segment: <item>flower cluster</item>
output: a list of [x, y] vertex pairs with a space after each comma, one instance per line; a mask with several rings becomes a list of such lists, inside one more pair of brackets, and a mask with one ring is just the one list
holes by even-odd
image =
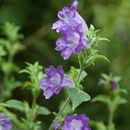
[[11, 130], [12, 129], [11, 122], [11, 118], [6, 118], [4, 114], [2, 112], [0, 115], [0, 130]]
[[45, 73], [47, 76], [42, 79], [41, 79], [40, 83], [41, 87], [44, 91], [44, 95], [46, 99], [49, 99], [55, 92], [55, 94], [59, 94], [62, 88], [65, 87], [73, 87], [74, 85], [73, 81], [71, 79], [64, 75], [64, 72], [62, 66], [57, 66], [59, 67], [55, 68], [51, 65], [50, 64], [49, 68], [45, 69]]
[[87, 30], [87, 25], [83, 19], [79, 14], [77, 11], [77, 8], [78, 4], [77, 0], [74, 0], [74, 1], [70, 7], [64, 7], [58, 14], [59, 20], [53, 24], [52, 29], [57, 29], [55, 30], [59, 33], [60, 32], [62, 36], [62, 38], [58, 39], [56, 43], [56, 49], [57, 51], [61, 51], [61, 55], [64, 59], [68, 59], [72, 53], [80, 53], [83, 49], [87, 48], [89, 44], [88, 40], [86, 36]]
[[[89, 42], [87, 36], [87, 32], [88, 28], [87, 25], [84, 20], [79, 14], [77, 11], [77, 8], [78, 4], [77, 0], [74, 0], [71, 6], [69, 7], [65, 7], [60, 11], [58, 13], [59, 20], [53, 24], [52, 29], [54, 29], [63, 36], [59, 39], [56, 42], [56, 49], [57, 51], [61, 51], [61, 55], [65, 61], [67, 59], [74, 53], [76, 53], [78, 54], [84, 49], [89, 47]], [[44, 71], [46, 75], [45, 77], [41, 79], [40, 84], [40, 85], [44, 92], [45, 99], [49, 99], [53, 94], [59, 94], [62, 88], [69, 88], [74, 86], [74, 83], [69, 77], [65, 76], [62, 66], [59, 66], [56, 68], [51, 65], [50, 65], [48, 69], [47, 67]], [[83, 114], [79, 116], [73, 115], [69, 115], [65, 117], [64, 121], [64, 125], [58, 120], [54, 120], [54, 124], [52, 123], [49, 130], [53, 128], [55, 130], [60, 130], [58, 129], [67, 130], [90, 130], [90, 127], [88, 126], [89, 118]]]

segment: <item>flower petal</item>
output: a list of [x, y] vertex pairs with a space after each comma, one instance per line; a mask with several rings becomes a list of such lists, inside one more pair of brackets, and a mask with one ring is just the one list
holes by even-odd
[[61, 78], [61, 81], [63, 79], [64, 75], [64, 71], [62, 66], [60, 64], [57, 68], [57, 72], [60, 74]]
[[62, 82], [61, 86], [64, 87], [66, 87], [70, 88], [74, 86], [74, 82], [69, 78], [65, 76], [62, 81]]
[[61, 90], [61, 87], [59, 86], [55, 88], [54, 91], [55, 94], [59, 94]]
[[63, 58], [65, 60], [69, 58], [73, 51], [72, 48], [67, 48], [63, 50], [62, 49], [61, 55]]
[[60, 38], [62, 39], [58, 39], [56, 42], [56, 46], [57, 44], [56, 49], [57, 51], [61, 51], [62, 50], [66, 47], [66, 43], [65, 43], [64, 39]]
[[78, 1], [76, 0], [74, 0], [71, 6], [71, 9], [77, 10], [78, 5]]
[[47, 88], [44, 92], [45, 99], [49, 99], [54, 93], [52, 89], [51, 88]]
[[50, 84], [47, 77], [43, 78], [40, 80], [40, 85], [43, 90], [45, 90]]

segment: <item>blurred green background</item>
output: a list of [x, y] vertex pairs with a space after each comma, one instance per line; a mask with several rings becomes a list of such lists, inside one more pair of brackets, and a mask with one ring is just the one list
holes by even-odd
[[[86, 21], [88, 25], [93, 24], [96, 28], [101, 30], [99, 35], [106, 37], [112, 42], [108, 43], [103, 43], [100, 48], [100, 53], [105, 55], [112, 63], [107, 63], [103, 61], [97, 62], [95, 66], [92, 67], [87, 70], [88, 76], [84, 82], [85, 87], [87, 92], [93, 97], [100, 93], [103, 93], [103, 91], [98, 85], [98, 79], [101, 73], [111, 73], [118, 75], [122, 77], [121, 83], [121, 87], [127, 88], [130, 93], [130, 85], [129, 87], [130, 79], [130, 17], [130, 0], [79, 0], [78, 10], [81, 15]], [[17, 54], [15, 61], [22, 69], [25, 65], [25, 61], [33, 63], [36, 61], [40, 61], [38, 62], [45, 67], [47, 67], [51, 64], [56, 66], [62, 63], [67, 73], [72, 65], [78, 67], [77, 58], [74, 54], [70, 59], [65, 61], [60, 57], [60, 53], [54, 50], [55, 46], [55, 42], [58, 37], [55, 31], [51, 30], [51, 26], [57, 19], [57, 13], [63, 6], [71, 4], [72, 0], [0, 0], [0, 23], [1, 25], [8, 21], [16, 24], [21, 26], [21, 33], [25, 36], [22, 42], [27, 48], [23, 51]], [[105, 106], [99, 103], [90, 103], [84, 103], [75, 111], [78, 113], [84, 113], [88, 115], [92, 120], [102, 120], [107, 121], [108, 112]], [[116, 113], [114, 120], [117, 130], [128, 130], [130, 127], [130, 123], [129, 119], [130, 115], [130, 102], [125, 105], [120, 107]], [[57, 111], [59, 107], [57, 107], [64, 98], [63, 93], [59, 95], [55, 95], [52, 99], [45, 101], [41, 92], [38, 102], [48, 107], [52, 111]], [[13, 94], [13, 98], [30, 100], [30, 95], [28, 91], [23, 92], [18, 87]], [[51, 117], [46, 117], [42, 120], [44, 124], [49, 125], [53, 116]], [[17, 76], [19, 80], [23, 80], [27, 77]], [[130, 96], [127, 96], [128, 100], [130, 101]]]

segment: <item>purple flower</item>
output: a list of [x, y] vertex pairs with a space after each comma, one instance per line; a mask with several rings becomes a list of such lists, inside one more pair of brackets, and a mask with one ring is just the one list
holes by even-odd
[[65, 77], [64, 72], [62, 66], [57, 66], [59, 67], [55, 68], [51, 65], [50, 64], [49, 68], [45, 69], [44, 71], [47, 76], [42, 79], [41, 79], [40, 83], [41, 87], [44, 91], [44, 93], [45, 99], [49, 99], [53, 94], [59, 94], [62, 88], [65, 87], [73, 87], [74, 84], [73, 81], [66, 76]]
[[11, 130], [12, 129], [11, 122], [11, 118], [6, 118], [3, 112], [2, 114], [1, 112], [0, 117], [0, 130]]
[[88, 127], [89, 118], [87, 117], [83, 114], [79, 115], [81, 116], [70, 115], [65, 117], [65, 123], [62, 129], [63, 130], [91, 130], [89, 126]]
[[58, 130], [61, 126], [61, 123], [60, 122], [56, 122], [53, 127], [54, 130]]
[[110, 83], [113, 89], [117, 88], [117, 84], [118, 86], [117, 82], [113, 81], [115, 80], [110, 80]]
[[61, 51], [61, 54], [64, 59], [68, 59], [72, 53], [79, 53], [84, 49], [88, 47], [88, 40], [86, 36], [87, 30], [88, 29], [86, 24], [82, 17], [81, 17], [77, 11], [77, 7], [78, 3], [77, 0], [74, 0], [74, 1], [71, 6], [72, 7], [64, 7], [58, 14], [59, 20], [53, 24], [52, 29], [56, 29], [57, 32], [62, 34], [62, 38], [58, 39], [56, 43], [56, 49], [57, 51]]

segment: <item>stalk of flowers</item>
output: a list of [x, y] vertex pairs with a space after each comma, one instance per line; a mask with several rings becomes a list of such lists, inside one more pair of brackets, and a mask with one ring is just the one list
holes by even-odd
[[[74, 0], [71, 6], [69, 7], [65, 7], [60, 11], [58, 13], [59, 20], [53, 24], [52, 29], [56, 29], [56, 31], [62, 35], [62, 38], [58, 39], [56, 42], [56, 49], [57, 51], [61, 51], [61, 56], [62, 56], [64, 60], [69, 59], [72, 54], [74, 53], [78, 54], [78, 60], [80, 67], [79, 69], [72, 67], [71, 72], [72, 70], [72, 73], [71, 78], [64, 76], [64, 72], [62, 67], [60, 66], [57, 68], [53, 68], [55, 67], [51, 66], [45, 70], [46, 77], [42, 78], [40, 82], [41, 88], [43, 89], [44, 93], [45, 99], [49, 99], [54, 94], [58, 94], [60, 93], [62, 88], [66, 88], [68, 91], [68, 96], [60, 110], [53, 121], [50, 127], [49, 126], [49, 130], [53, 129], [57, 130], [60, 126], [62, 130], [90, 130], [90, 129], [87, 124], [88, 120], [88, 118], [83, 115], [78, 116], [72, 115], [66, 117], [64, 126], [61, 127], [60, 123], [59, 125], [60, 120], [58, 119], [63, 119], [62, 114], [70, 102], [71, 100], [73, 110], [77, 107], [83, 102], [90, 100], [90, 97], [86, 92], [82, 91], [81, 87], [82, 85], [80, 84], [83, 79], [87, 76], [86, 72], [84, 70], [89, 66], [94, 64], [95, 60], [99, 59], [103, 59], [107, 60], [106, 57], [97, 54], [98, 50], [95, 48], [99, 45], [97, 43], [102, 40], [107, 40], [96, 36], [97, 31], [95, 31], [94, 27], [92, 26], [91, 25], [89, 30], [86, 23], [84, 20], [77, 11], [77, 8], [78, 4], [77, 0]], [[67, 121], [70, 117], [70, 123]], [[79, 101], [78, 96], [80, 96], [80, 100]], [[86, 126], [85, 124], [86, 121]]]
[[7, 117], [6, 118], [4, 113], [0, 113], [0, 130], [11, 130], [12, 129], [11, 122], [11, 118]]

